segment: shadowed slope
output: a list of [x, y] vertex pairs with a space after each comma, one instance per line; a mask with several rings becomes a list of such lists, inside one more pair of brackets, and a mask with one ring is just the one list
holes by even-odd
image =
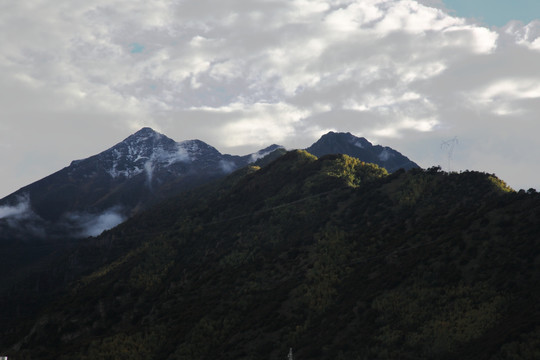
[[284, 358], [291, 347], [298, 358], [338, 359], [507, 358], [517, 355], [529, 359], [539, 338], [540, 314], [537, 301], [539, 274], [537, 234], [540, 230], [540, 196], [514, 192], [492, 175], [473, 172], [446, 174], [437, 169], [402, 171], [389, 175], [380, 168], [343, 155], [316, 158], [303, 151], [293, 151], [263, 168], [250, 167], [220, 182], [168, 202], [134, 218], [71, 254], [71, 263], [80, 264], [93, 255], [104, 261], [98, 270], [88, 272], [38, 318], [1, 337], [6, 354], [23, 358], [125, 358], [142, 356], [159, 359], [251, 359]]

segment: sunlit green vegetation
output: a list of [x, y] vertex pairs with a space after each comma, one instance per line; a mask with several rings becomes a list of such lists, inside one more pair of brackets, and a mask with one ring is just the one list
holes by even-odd
[[[219, 182], [170, 200], [79, 248], [69, 260], [81, 268], [92, 255], [98, 265], [86, 267], [64, 295], [42, 311], [42, 315], [14, 328], [2, 346], [12, 358], [115, 359], [285, 359], [291, 347], [297, 359], [532, 359], [538, 357], [540, 276], [540, 195], [530, 191], [515, 192], [495, 176], [478, 172], [446, 173], [437, 168], [389, 174], [383, 169], [340, 154], [318, 158], [303, 151], [292, 151], [264, 167], [248, 167]], [[65, 264], [54, 271], [71, 271]]]

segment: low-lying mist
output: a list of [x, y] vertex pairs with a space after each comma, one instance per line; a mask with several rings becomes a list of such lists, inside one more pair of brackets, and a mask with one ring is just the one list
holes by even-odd
[[115, 207], [98, 214], [84, 213], [70, 213], [65, 216], [67, 225], [72, 229], [71, 234], [76, 237], [81, 237], [98, 236], [104, 231], [111, 229], [126, 220], [126, 216], [123, 215], [120, 208]]
[[111, 229], [126, 220], [121, 207], [113, 207], [101, 212], [92, 213], [90, 212], [71, 212], [63, 215], [61, 219], [54, 223], [45, 220], [35, 213], [32, 208], [29, 193], [16, 197], [12, 204], [0, 206], [0, 238], [5, 238], [27, 240], [38, 239], [42, 240], [64, 238], [82, 238], [99, 235], [104, 231]]

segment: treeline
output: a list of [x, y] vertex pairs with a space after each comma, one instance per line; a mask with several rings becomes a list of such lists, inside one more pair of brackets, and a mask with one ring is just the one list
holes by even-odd
[[[266, 166], [245, 168], [227, 178], [171, 200], [90, 241], [69, 256], [72, 266], [64, 266], [65, 273], [76, 267], [78, 276], [66, 292], [36, 318], [18, 325], [1, 339], [3, 352], [17, 359], [132, 359], [143, 357], [152, 359], [285, 359], [291, 347], [296, 359], [525, 359], [540, 358], [539, 268], [540, 196], [532, 191], [515, 192], [493, 175], [475, 172], [446, 173], [437, 168], [388, 173], [383, 169], [340, 154], [318, 158], [303, 151], [292, 151]], [[99, 269], [92, 270], [90, 259], [99, 258]]]

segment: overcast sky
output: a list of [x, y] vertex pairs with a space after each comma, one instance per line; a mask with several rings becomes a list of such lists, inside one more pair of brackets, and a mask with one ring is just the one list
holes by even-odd
[[[305, 148], [329, 131], [348, 131], [378, 144], [391, 146], [424, 167], [440, 164], [446, 170], [477, 170], [494, 173], [517, 189], [540, 188], [540, 120], [540, 21], [532, 21], [531, 14], [540, 14], [539, 1], [476, 1], [474, 9], [459, 0], [281, 0], [84, 0], [8, 0], [0, 2], [0, 163], [2, 167], [0, 198], [69, 164], [71, 160], [87, 157], [109, 148], [143, 126], [150, 126], [178, 141], [197, 138], [211, 144], [224, 153], [245, 154], [276, 142], [289, 148]], [[455, 138], [453, 151], [441, 144]]]

